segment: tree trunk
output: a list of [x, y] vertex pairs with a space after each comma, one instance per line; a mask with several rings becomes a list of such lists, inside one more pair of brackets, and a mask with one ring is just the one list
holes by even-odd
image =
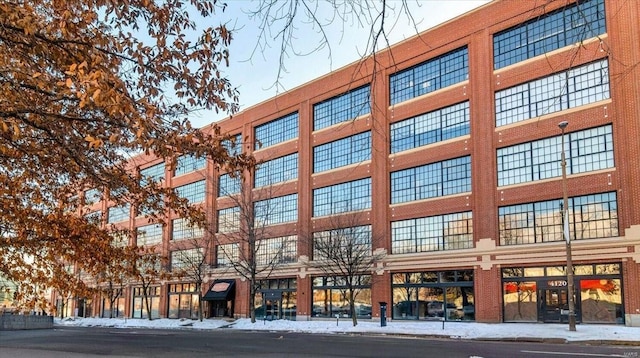
[[353, 289], [350, 288], [349, 291], [349, 300], [348, 298], [350, 310], [353, 326], [357, 326], [357, 317], [355, 307], [355, 299]]
[[202, 323], [203, 319], [203, 308], [202, 295], [200, 291], [198, 294], [198, 313], [199, 319]]
[[117, 297], [113, 298], [110, 298], [110, 311], [109, 318], [114, 318], [113, 315], [115, 301], [117, 300]]
[[[254, 282], [250, 282], [250, 288], [249, 293], [250, 297], [249, 298], [249, 310], [250, 314], [251, 322], [254, 323], [256, 322], [255, 307], [255, 291], [256, 291]], [[265, 314], [266, 316], [266, 312], [265, 310]]]
[[146, 308], [147, 312], [147, 316], [148, 320], [152, 320], [151, 310], [151, 306], [149, 300], [148, 288], [143, 288], [144, 294], [143, 298], [144, 304]]

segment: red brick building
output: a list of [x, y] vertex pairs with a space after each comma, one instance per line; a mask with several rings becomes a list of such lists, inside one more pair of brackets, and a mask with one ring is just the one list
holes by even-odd
[[[568, 298], [565, 241], [563, 237], [561, 152], [566, 154], [569, 222], [575, 281], [576, 315], [579, 322], [640, 325], [640, 162], [640, 43], [639, 2], [616, 0], [494, 1], [382, 51], [373, 59], [349, 65], [241, 112], [219, 123], [224, 132], [240, 136], [243, 150], [266, 162], [251, 178], [256, 195], [265, 195], [264, 187], [277, 188], [278, 211], [268, 222], [269, 239], [287, 243], [288, 260], [265, 279], [256, 304], [258, 314], [293, 319], [312, 319], [345, 314], [340, 281], [302, 264], [314, 256], [312, 241], [301, 238], [332, 230], [333, 218], [357, 213], [355, 225], [369, 233], [372, 252], [387, 252], [371, 272], [363, 272], [356, 313], [362, 318], [380, 319], [379, 302], [388, 302], [388, 319], [438, 319], [489, 322], [559, 322], [564, 320]], [[159, 174], [169, 186], [182, 188], [213, 215], [233, 215], [234, 203], [224, 193], [234, 184], [204, 162], [187, 164], [188, 170], [172, 174], [160, 161], [148, 161], [140, 169]], [[226, 283], [218, 295], [208, 292], [208, 316], [246, 316], [249, 311], [248, 283], [229, 270], [222, 253], [222, 239], [210, 254], [209, 287], [214, 281]], [[122, 223], [134, 230], [146, 225], [147, 244], [159, 245], [169, 258], [184, 235], [214, 235], [223, 238], [234, 230], [213, 219], [212, 230], [188, 231], [177, 217], [162, 230], [133, 215]], [[163, 317], [193, 317], [193, 286], [188, 282], [164, 282], [155, 292], [154, 314]], [[140, 298], [134, 286], [127, 288], [119, 304], [120, 315], [141, 316]], [[104, 301], [92, 304], [94, 314], [105, 314]], [[109, 213], [107, 203], [96, 203], [96, 208]], [[564, 120], [569, 123], [564, 132], [557, 125]]]

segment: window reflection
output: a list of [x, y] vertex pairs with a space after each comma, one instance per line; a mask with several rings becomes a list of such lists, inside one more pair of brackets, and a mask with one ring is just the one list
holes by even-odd
[[538, 313], [536, 289], [536, 281], [530, 281], [518, 282], [512, 281], [503, 282], [504, 321], [509, 322], [536, 322]]
[[451, 320], [475, 320], [475, 313], [473, 279], [473, 270], [456, 270], [452, 271], [395, 274], [393, 284], [393, 304], [392, 313], [394, 319]]
[[619, 279], [582, 279], [580, 282], [580, 293], [582, 313], [582, 321], [585, 323], [624, 323], [622, 303], [622, 293]]
[[[312, 317], [321, 317], [334, 318], [337, 316], [346, 318], [351, 316], [348, 298], [348, 292], [344, 278], [318, 277], [313, 280], [313, 298]], [[371, 291], [370, 287], [372, 278], [368, 275], [363, 275], [358, 278], [359, 285], [355, 286], [354, 295], [355, 313], [358, 318], [371, 318], [372, 310]]]
[[[561, 322], [563, 318], [560, 310], [567, 309], [567, 295], [566, 268], [562, 266], [546, 266], [548, 267], [512, 268], [502, 268], [503, 310], [504, 322]], [[579, 322], [586, 323], [607, 323], [624, 324], [624, 308], [622, 302], [622, 295], [620, 263], [608, 264], [583, 264], [574, 266], [576, 294], [578, 300], [575, 307], [576, 317]]]

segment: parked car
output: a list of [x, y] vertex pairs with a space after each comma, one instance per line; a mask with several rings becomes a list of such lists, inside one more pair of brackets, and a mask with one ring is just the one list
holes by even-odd
[[458, 319], [461, 314], [457, 308], [454, 303], [447, 303], [445, 308], [444, 302], [440, 301], [429, 301], [427, 304], [427, 317], [445, 317], [445, 313], [448, 319]]
[[394, 305], [393, 310], [393, 317], [397, 319], [413, 319], [422, 318], [426, 316], [427, 308], [428, 301], [419, 300], [421, 301], [404, 301], [398, 302]]

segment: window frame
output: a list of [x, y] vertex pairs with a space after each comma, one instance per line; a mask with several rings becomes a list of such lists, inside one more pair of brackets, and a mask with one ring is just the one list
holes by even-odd
[[299, 127], [299, 116], [297, 111], [292, 113], [254, 127], [254, 138], [255, 136], [254, 150], [261, 150], [298, 137]]
[[398, 104], [406, 101], [464, 81], [469, 79], [469, 55], [468, 48], [466, 45], [448, 52], [428, 60], [392, 74], [389, 77], [389, 101], [390, 105]]

